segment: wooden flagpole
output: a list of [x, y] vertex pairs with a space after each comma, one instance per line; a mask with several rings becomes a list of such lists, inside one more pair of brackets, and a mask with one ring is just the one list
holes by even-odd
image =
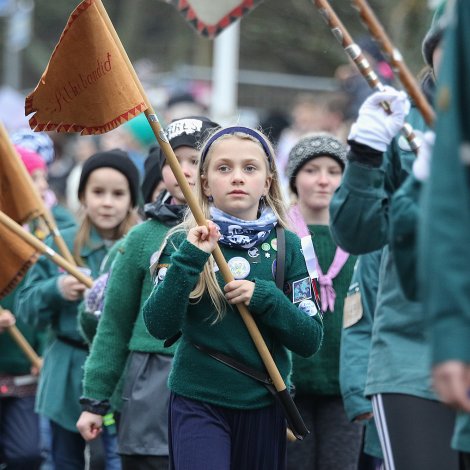
[[[21, 332], [16, 325], [12, 325], [6, 329], [17, 344], [32, 364], [40, 370], [42, 366], [42, 360], [37, 354]], [[0, 315], [2, 315], [3, 309], [0, 305]]]
[[394, 46], [377, 17], [366, 0], [352, 0], [353, 5], [356, 7], [364, 24], [368, 29], [372, 37], [380, 46], [395, 72], [397, 73], [399, 78], [407, 92], [413, 100], [423, 116], [428, 126], [432, 127], [435, 120], [435, 114], [433, 109], [422, 92], [414, 77], [411, 73], [403, 59], [402, 54]]
[[[153, 131], [182, 191], [190, 209], [199, 225], [206, 225], [206, 220], [195, 196], [192, 192], [170, 144], [150, 103], [116, 31], [101, 1], [95, 0], [98, 9], [122, 55], [147, 107], [145, 114]], [[276, 390], [283, 401], [292, 400], [280, 373], [260, 332], [251, 314], [244, 304], [236, 304], [239, 312], [258, 351]], [[212, 254], [226, 283], [231, 282], [234, 278], [219, 246], [217, 246]], [[302, 426], [307, 430], [296, 408], [295, 410], [300, 419], [299, 430]], [[302, 439], [301, 434], [296, 434], [296, 439]], [[290, 407], [290, 403], [286, 406]]]
[[45, 244], [28, 232], [21, 226], [8, 216], [4, 212], [0, 211], [0, 222], [6, 227], [13, 232], [27, 243], [33, 247], [39, 252], [47, 257], [56, 264], [61, 267], [89, 288], [91, 288], [93, 284], [93, 280], [89, 277], [85, 275], [74, 265], [61, 256], [51, 248]]
[[[332, 8], [327, 0], [312, 0], [324, 20], [335, 37], [371, 87], [376, 90], [381, 91], [384, 87], [368, 61], [362, 52], [361, 48], [354, 42], [351, 36]], [[405, 123], [401, 130], [408, 142], [412, 151], [417, 155], [419, 147], [413, 128], [409, 123]], [[382, 106], [386, 113], [391, 113], [390, 104], [387, 102], [381, 102]]]

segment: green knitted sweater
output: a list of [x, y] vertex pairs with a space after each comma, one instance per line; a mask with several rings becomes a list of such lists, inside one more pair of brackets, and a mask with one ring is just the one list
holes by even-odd
[[147, 331], [143, 321], [141, 310], [143, 304], [150, 294], [153, 286], [149, 269], [151, 256], [158, 250], [168, 230], [164, 224], [152, 219], [135, 227], [129, 232], [117, 254], [112, 268], [112, 272], [106, 287], [104, 308], [91, 349], [84, 368], [83, 395], [88, 398], [103, 400], [110, 398], [123, 372], [130, 351], [135, 351], [173, 355], [175, 347], [165, 349], [162, 341], [157, 341]]
[[[323, 318], [324, 334], [321, 350], [313, 357], [306, 359], [293, 354], [293, 373], [292, 380], [296, 388], [296, 394], [301, 395], [317, 394], [328, 395], [340, 395], [339, 380], [339, 369], [340, 343], [342, 328], [344, 300], [347, 294], [354, 267], [356, 256], [350, 256], [338, 275], [333, 280], [333, 286], [336, 293], [334, 312], [329, 311], [325, 313]], [[328, 226], [320, 225], [309, 225], [308, 228], [312, 236], [313, 244], [323, 273], [327, 272], [334, 258], [337, 248], [332, 239]]]
[[[209, 256], [186, 240], [184, 235], [180, 233], [170, 240], [160, 259], [157, 277], [160, 280], [143, 308], [144, 320], [151, 334], [160, 338], [169, 338], [181, 329], [182, 336], [177, 349], [169, 379], [169, 386], [172, 391], [186, 397], [233, 409], [254, 409], [271, 405], [273, 398], [265, 387], [252, 379], [196, 349], [193, 344], [201, 345], [221, 352], [253, 368], [263, 371], [263, 364], [238, 311], [228, 304], [223, 319], [215, 322], [215, 309], [207, 293], [198, 301], [190, 301], [189, 296]], [[285, 382], [292, 370], [290, 349], [305, 357], [314, 354], [320, 346], [322, 335], [322, 324], [319, 315], [309, 316], [298, 307], [309, 280], [298, 237], [290, 232], [286, 232], [285, 282], [284, 293], [276, 287], [273, 276], [273, 266], [276, 256], [275, 231], [255, 252], [221, 246], [225, 258], [229, 261], [238, 258], [238, 266], [243, 266], [245, 274], [249, 263], [249, 273], [247, 279], [255, 282], [255, 289], [248, 308], [252, 314]], [[219, 271], [216, 275], [220, 286], [224, 284]]]

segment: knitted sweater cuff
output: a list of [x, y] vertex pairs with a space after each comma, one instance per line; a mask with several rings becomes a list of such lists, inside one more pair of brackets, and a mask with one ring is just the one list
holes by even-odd
[[172, 262], [176, 264], [184, 266], [185, 270], [190, 274], [197, 275], [201, 273], [203, 269], [205, 264], [208, 260], [211, 255], [198, 248], [187, 240], [184, 240], [179, 247], [178, 250], [173, 253], [172, 258]]
[[272, 290], [276, 288], [273, 282], [257, 279], [256, 278], [254, 291], [249, 304], [248, 309], [253, 313], [259, 315], [263, 315], [270, 311], [273, 305], [269, 299], [275, 297], [276, 292]]

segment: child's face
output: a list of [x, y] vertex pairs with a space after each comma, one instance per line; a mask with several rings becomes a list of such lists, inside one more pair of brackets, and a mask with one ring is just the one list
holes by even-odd
[[303, 165], [297, 174], [295, 184], [299, 200], [309, 208], [313, 210], [322, 210], [328, 208], [333, 194], [341, 182], [342, 172], [341, 166], [333, 158], [326, 156], [314, 158]]
[[208, 197], [212, 196], [215, 207], [231, 215], [244, 220], [256, 220], [260, 199], [268, 194], [272, 178], [268, 176], [267, 165], [267, 157], [259, 145], [251, 140], [241, 139], [235, 136], [218, 141], [214, 144], [210, 153], [206, 174], [203, 178], [202, 182], [204, 194]]
[[[196, 179], [199, 154], [196, 149], [186, 146], [181, 146], [174, 151], [190, 187], [194, 189]], [[184, 196], [172, 171], [169, 165], [166, 162], [162, 170], [162, 175], [165, 186], [173, 198], [176, 204], [186, 204]]]
[[37, 169], [31, 173], [31, 177], [33, 181], [35, 187], [40, 195], [43, 200], [49, 187], [47, 180], [47, 176], [46, 171], [41, 169]]
[[95, 170], [89, 175], [83, 195], [82, 202], [88, 215], [102, 237], [106, 239], [113, 239], [116, 229], [124, 220], [131, 208], [131, 196], [128, 182], [125, 176], [120, 172], [114, 169], [107, 167], [102, 167]]

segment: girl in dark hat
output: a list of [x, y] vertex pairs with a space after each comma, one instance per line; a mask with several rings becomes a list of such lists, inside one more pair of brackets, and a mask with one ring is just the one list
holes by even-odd
[[[29, 272], [18, 298], [17, 310], [26, 321], [37, 328], [50, 328], [54, 338], [45, 353], [36, 402], [36, 411], [50, 419], [52, 428], [52, 456], [56, 469], [83, 469], [85, 442], [77, 431], [75, 425], [80, 413], [78, 400], [81, 395], [83, 367], [89, 349], [81, 337], [77, 327], [77, 307], [87, 286], [66, 273], [44, 255]], [[111, 245], [125, 234], [137, 220], [135, 209], [138, 193], [138, 172], [126, 153], [118, 149], [93, 155], [83, 166], [78, 193], [83, 207], [84, 217], [79, 227], [63, 230], [62, 235], [77, 264], [85, 269], [94, 277], [98, 274], [101, 264]], [[57, 251], [53, 241], [49, 239], [45, 242]]]
[[[146, 330], [142, 315], [142, 307], [153, 286], [150, 276], [149, 267], [152, 263], [152, 255], [162, 242], [170, 228], [182, 220], [186, 207], [185, 200], [170, 168], [156, 146], [150, 153], [151, 158], [143, 185], [147, 221], [134, 228], [128, 235], [118, 253], [107, 285], [103, 311], [89, 357], [85, 365], [84, 390], [81, 402], [83, 411], [77, 425], [83, 437], [87, 440], [94, 439], [98, 435], [103, 423], [103, 417], [109, 409], [111, 396], [122, 396], [122, 403], [117, 405], [121, 411], [118, 435], [119, 452], [124, 470], [154, 469], [161, 470], [168, 468], [167, 414], [169, 394], [166, 383], [175, 347], [165, 348], [162, 341], [156, 341]], [[166, 133], [189, 184], [195, 184], [199, 154], [198, 146], [208, 130], [216, 128], [217, 124], [204, 117], [195, 116], [176, 120], [167, 127]], [[160, 171], [166, 188], [154, 199], [155, 186]], [[127, 370], [123, 376], [123, 386], [120, 381], [123, 370]]]

